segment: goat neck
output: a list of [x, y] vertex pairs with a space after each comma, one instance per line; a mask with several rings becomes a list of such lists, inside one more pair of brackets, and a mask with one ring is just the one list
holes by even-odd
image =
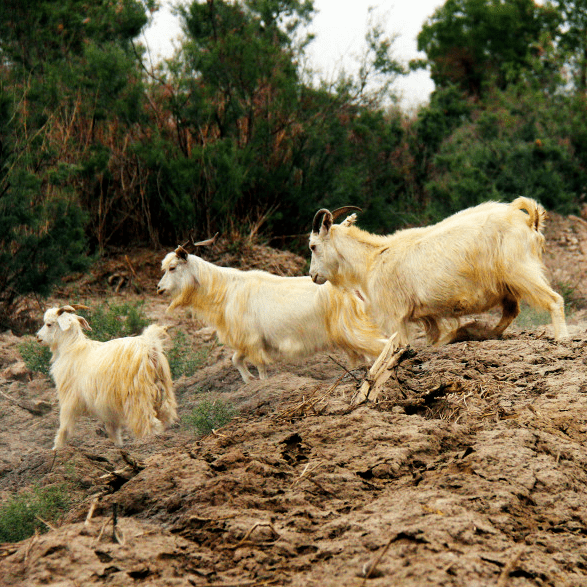
[[369, 270], [376, 257], [388, 247], [384, 242], [385, 238], [370, 234], [354, 226], [334, 225], [332, 229], [331, 240], [339, 261], [340, 274], [330, 281], [334, 285], [352, 289], [356, 289], [362, 292], [366, 291]]

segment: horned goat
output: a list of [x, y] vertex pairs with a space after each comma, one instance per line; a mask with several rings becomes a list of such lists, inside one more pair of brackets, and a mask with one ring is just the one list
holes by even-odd
[[[542, 257], [545, 240], [542, 232], [546, 215], [544, 208], [533, 199], [521, 197], [510, 203], [487, 202], [460, 212], [434, 225], [402, 230], [387, 236], [373, 235], [354, 226], [357, 214], [352, 214], [341, 225], [332, 224], [335, 218], [358, 208], [346, 207], [333, 212], [322, 209], [315, 214], [309, 242], [312, 255], [310, 274], [315, 283], [330, 281], [333, 285], [353, 290], [364, 298], [368, 312], [380, 329], [388, 335], [398, 330], [398, 344], [405, 344], [410, 339], [410, 323], [420, 323], [425, 329], [429, 342], [446, 342], [476, 338], [499, 337], [520, 312], [519, 303], [522, 299], [533, 306], [550, 312], [556, 341], [568, 336], [563, 298], [551, 288], [546, 278]], [[459, 317], [486, 311], [500, 305], [503, 312], [500, 322], [493, 328], [481, 328], [473, 322], [459, 327]]]
[[92, 330], [87, 321], [75, 311], [85, 306], [65, 306], [46, 310], [44, 317], [44, 324], [37, 334], [37, 340], [49, 346], [52, 354], [50, 371], [57, 388], [60, 410], [60, 423], [53, 449], [62, 448], [73, 431], [76, 421], [80, 415], [93, 415], [103, 422], [107, 433], [117, 446], [122, 446], [122, 428], [127, 428], [136, 438], [162, 432], [167, 425], [177, 420], [176, 405], [169, 365], [163, 350], [163, 341], [166, 335], [162, 327], [155, 325], [148, 326], [140, 336], [120, 338], [104, 342], [95, 341], [87, 338], [82, 329]]
[[[261, 379], [267, 378], [267, 365], [277, 361], [293, 361], [327, 349], [340, 348], [353, 360], [372, 359], [379, 355], [386, 341], [365, 314], [363, 302], [357, 297], [330, 286], [325, 287], [314, 284], [309, 277], [285, 277], [258, 270], [245, 271], [233, 268], [219, 267], [193, 254], [188, 254], [187, 243], [166, 255], [162, 262], [163, 276], [158, 285], [158, 294], [170, 294], [172, 298], [168, 311], [178, 307], [188, 307], [206, 324], [215, 328], [219, 341], [235, 350], [232, 361], [246, 383], [253, 379], [245, 360], [257, 367]], [[211, 244], [214, 238], [198, 243], [190, 243], [192, 247]]]

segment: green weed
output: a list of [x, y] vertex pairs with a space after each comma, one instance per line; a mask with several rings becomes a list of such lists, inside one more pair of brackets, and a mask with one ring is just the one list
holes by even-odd
[[203, 400], [196, 405], [190, 414], [184, 417], [184, 423], [188, 426], [196, 429], [197, 432], [202, 435], [210, 434], [212, 430], [220, 428], [229, 422], [236, 414], [236, 409], [228, 403], [221, 400], [212, 401], [208, 400]]
[[556, 287], [557, 291], [564, 297], [564, 304], [565, 314], [568, 315], [572, 314], [573, 312], [586, 306], [586, 300], [580, 297], [577, 292], [575, 286], [565, 282], [557, 282]]
[[150, 324], [150, 320], [146, 316], [144, 310], [144, 302], [126, 302], [119, 304], [112, 304], [104, 303], [96, 307], [89, 310], [79, 310], [78, 313], [88, 321], [92, 329], [87, 335], [94, 340], [107, 341], [116, 338], [140, 334], [143, 329]]
[[189, 376], [193, 375], [205, 362], [209, 353], [209, 348], [207, 347], [196, 349], [194, 345], [190, 343], [187, 336], [182, 330], [178, 330], [173, 337], [173, 346], [167, 353], [167, 357], [169, 362], [173, 380], [175, 380], [182, 375]]
[[548, 324], [552, 321], [549, 312], [538, 310], [523, 303], [519, 314], [515, 320], [516, 325], [524, 329], [530, 330], [540, 326]]
[[70, 505], [71, 500], [68, 494], [68, 488], [66, 484], [61, 484], [42, 488], [37, 487], [13, 496], [0, 506], [0, 542], [17, 542], [25, 539], [33, 535], [35, 531], [45, 532], [47, 528], [43, 521], [51, 523], [56, 521]]
[[28, 369], [32, 371], [41, 373], [47, 376], [49, 376], [51, 353], [49, 347], [40, 344], [32, 337], [17, 345], [18, 350]]

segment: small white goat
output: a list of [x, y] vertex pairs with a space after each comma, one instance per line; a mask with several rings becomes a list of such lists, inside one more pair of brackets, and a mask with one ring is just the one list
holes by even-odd
[[120, 338], [105, 342], [94, 341], [87, 338], [81, 328], [92, 330], [84, 318], [75, 314], [76, 310], [84, 306], [65, 306], [46, 310], [44, 317], [44, 324], [37, 334], [37, 341], [49, 345], [52, 355], [51, 374], [56, 384], [60, 408], [60, 425], [55, 439], [54, 450], [64, 446], [68, 437], [73, 431], [76, 420], [82, 414], [94, 415], [104, 423], [108, 435], [118, 446], [122, 446], [121, 428], [127, 427], [136, 438], [163, 432], [164, 426], [177, 420], [176, 403], [169, 366], [163, 351], [164, 329], [156, 325], [148, 326], [140, 336]]
[[[373, 359], [380, 354], [386, 341], [365, 314], [363, 302], [356, 296], [330, 286], [325, 287], [314, 284], [309, 277], [282, 277], [258, 270], [244, 271], [232, 268], [219, 267], [187, 252], [187, 243], [166, 255], [162, 262], [163, 276], [158, 285], [158, 294], [169, 293], [173, 298], [168, 311], [178, 307], [190, 307], [201, 321], [216, 329], [219, 340], [235, 350], [232, 361], [246, 383], [253, 378], [244, 360], [256, 365], [261, 379], [267, 378], [266, 366], [278, 360], [289, 361], [299, 359], [327, 349], [338, 348], [346, 352], [352, 360]], [[214, 238], [198, 243], [190, 243], [193, 247], [212, 243]]]
[[[542, 231], [546, 214], [544, 208], [532, 199], [521, 197], [508, 204], [489, 202], [464, 210], [432, 226], [402, 230], [388, 236], [373, 235], [353, 226], [357, 216], [353, 214], [339, 225], [332, 225], [335, 218], [357, 207], [345, 207], [332, 213], [323, 208], [315, 216], [309, 241], [312, 254], [310, 275], [317, 284], [329, 281], [334, 285], [358, 291], [365, 300], [368, 312], [382, 331], [388, 334], [399, 331], [399, 345], [409, 341], [409, 323], [418, 322], [425, 328], [430, 343], [500, 336], [518, 314], [520, 300], [550, 312], [556, 340], [568, 336], [562, 297], [549, 286], [542, 261], [542, 253], [545, 241]], [[470, 323], [458, 328], [460, 316], [484, 312], [498, 305], [502, 306], [503, 316], [495, 328], [480, 330], [478, 325]], [[440, 337], [452, 322], [453, 331]]]

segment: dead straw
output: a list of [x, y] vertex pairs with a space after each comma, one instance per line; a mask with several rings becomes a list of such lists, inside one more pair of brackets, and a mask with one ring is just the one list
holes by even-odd
[[304, 398], [302, 402], [285, 410], [274, 416], [275, 418], [288, 420], [300, 415], [305, 415], [305, 412], [310, 408], [312, 408], [321, 401], [332, 394], [332, 393], [339, 385], [346, 375], [344, 372], [323, 394], [316, 396], [316, 394], [321, 390], [321, 385], [318, 385], [313, 391], [308, 398]]

